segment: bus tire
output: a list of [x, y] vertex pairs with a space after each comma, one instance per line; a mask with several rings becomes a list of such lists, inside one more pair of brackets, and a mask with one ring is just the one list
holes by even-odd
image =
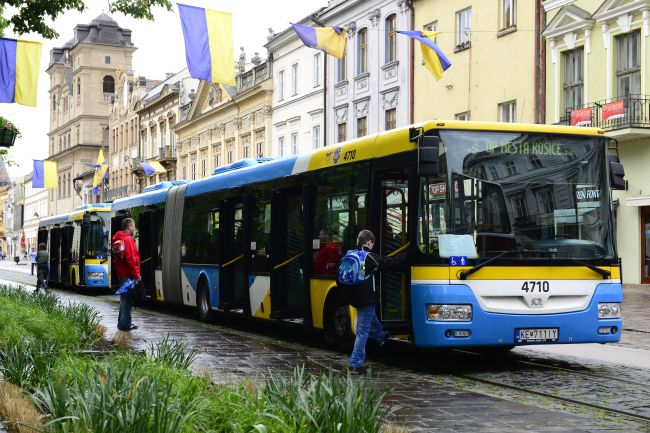
[[328, 308], [326, 308], [326, 341], [334, 342], [340, 351], [351, 352], [354, 344], [354, 335], [351, 330], [351, 320], [348, 303], [344, 302], [341, 296], [337, 294], [332, 294], [333, 297], [329, 303]]
[[215, 317], [215, 313], [210, 307], [210, 295], [209, 288], [206, 277], [200, 277], [198, 288], [197, 313], [199, 319], [204, 322], [209, 322], [213, 321]]

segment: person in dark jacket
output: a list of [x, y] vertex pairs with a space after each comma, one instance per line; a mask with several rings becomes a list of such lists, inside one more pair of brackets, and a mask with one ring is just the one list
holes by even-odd
[[37, 283], [35, 292], [40, 292], [38, 291], [42, 288], [47, 294], [48, 290], [47, 284], [49, 267], [49, 255], [45, 243], [40, 243], [38, 246], [38, 251], [35, 259], [37, 270]]
[[[130, 218], [125, 218], [122, 222], [122, 231], [117, 232], [112, 239], [113, 263], [115, 272], [119, 281], [120, 287], [129, 279], [134, 280], [137, 284], [141, 284], [140, 265], [140, 259], [138, 250], [133, 237], [136, 232], [136, 228], [134, 220]], [[138, 327], [132, 323], [131, 314], [133, 303], [133, 296], [129, 291], [120, 296], [120, 303], [117, 328], [122, 331], [128, 331], [137, 329]]]
[[365, 273], [372, 276], [359, 285], [354, 287], [354, 291], [350, 295], [350, 304], [357, 309], [357, 317], [356, 336], [353, 350], [349, 359], [349, 368], [354, 373], [363, 371], [363, 363], [365, 359], [365, 348], [368, 338], [371, 337], [382, 347], [387, 337], [376, 314], [376, 305], [378, 301], [379, 292], [376, 286], [375, 277], [376, 272], [398, 268], [406, 262], [406, 252], [392, 257], [371, 252], [375, 242], [375, 235], [369, 230], [362, 230], [357, 237], [358, 248], [369, 252], [365, 260]]

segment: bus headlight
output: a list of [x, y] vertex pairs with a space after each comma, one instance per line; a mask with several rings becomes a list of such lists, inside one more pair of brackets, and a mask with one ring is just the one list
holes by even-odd
[[100, 278], [103, 279], [104, 277], [104, 273], [102, 272], [88, 272], [87, 275], [87, 277], [92, 279], [96, 278]]
[[472, 321], [472, 305], [435, 304], [429, 304], [427, 307], [427, 316], [428, 320], [437, 321]]
[[620, 303], [598, 303], [598, 319], [604, 319], [621, 318], [621, 310]]

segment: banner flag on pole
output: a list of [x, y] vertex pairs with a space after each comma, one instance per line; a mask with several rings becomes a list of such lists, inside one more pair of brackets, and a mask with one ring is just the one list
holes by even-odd
[[331, 55], [340, 59], [344, 57], [347, 35], [347, 30], [338, 26], [330, 27], [315, 27], [291, 23], [292, 26], [296, 33], [305, 45], [309, 47], [322, 50]]
[[97, 161], [95, 165], [96, 169], [93, 179], [92, 195], [99, 195], [99, 187], [108, 175], [108, 164], [104, 157], [103, 151], [104, 150], [100, 148]]
[[0, 103], [15, 103], [28, 106], [36, 107], [37, 97], [37, 88], [42, 46], [40, 42], [0, 38]]
[[440, 80], [444, 71], [446, 71], [451, 65], [450, 61], [435, 43], [432, 38], [436, 36], [440, 32], [426, 31], [397, 31], [397, 33], [403, 34], [419, 41], [420, 43], [424, 62], [427, 68], [434, 76], [436, 80]]
[[148, 162], [141, 162], [140, 164], [143, 170], [147, 176], [149, 176], [155, 173], [166, 173], [167, 170], [157, 161], [152, 161]]
[[178, 4], [185, 44], [187, 66], [191, 76], [209, 82], [236, 85], [235, 74], [235, 66], [232, 27], [232, 14], [188, 5]]
[[32, 188], [57, 188], [58, 184], [57, 175], [57, 165], [56, 161], [52, 161], [34, 160], [32, 184]]

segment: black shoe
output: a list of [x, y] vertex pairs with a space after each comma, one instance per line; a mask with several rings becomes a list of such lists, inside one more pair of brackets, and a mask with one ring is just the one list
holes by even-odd
[[350, 375], [358, 376], [361, 375], [365, 375], [367, 372], [366, 368], [362, 366], [360, 367], [355, 368], [353, 367], [348, 367], [347, 370], [348, 371]]
[[118, 327], [118, 330], [125, 332], [129, 332], [129, 331], [138, 329], [138, 326], [136, 325], [132, 325], [128, 328], [122, 328]]
[[139, 326], [135, 325], [132, 324], [129, 330], [135, 330], [139, 328], [137, 327]]
[[392, 334], [388, 331], [385, 331], [384, 334], [385, 336], [383, 341], [377, 343], [378, 347], [383, 347], [386, 343], [390, 337], [391, 335]]

